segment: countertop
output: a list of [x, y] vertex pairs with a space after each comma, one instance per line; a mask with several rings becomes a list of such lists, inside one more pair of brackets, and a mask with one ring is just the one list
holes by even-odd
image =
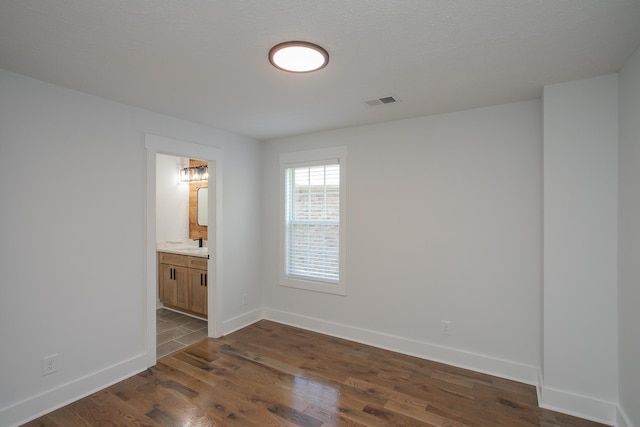
[[200, 257], [209, 258], [208, 247], [203, 247], [201, 248], [193, 244], [189, 244], [192, 242], [176, 242], [168, 241], [166, 242], [157, 242], [156, 248], [158, 252], [172, 253], [176, 254]]

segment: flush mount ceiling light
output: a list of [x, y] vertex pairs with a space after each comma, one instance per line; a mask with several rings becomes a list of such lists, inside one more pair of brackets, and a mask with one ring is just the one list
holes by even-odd
[[325, 67], [329, 60], [329, 56], [326, 50], [316, 44], [300, 41], [289, 41], [274, 46], [269, 52], [269, 60], [273, 66], [284, 71], [299, 73], [305, 73], [315, 71]]

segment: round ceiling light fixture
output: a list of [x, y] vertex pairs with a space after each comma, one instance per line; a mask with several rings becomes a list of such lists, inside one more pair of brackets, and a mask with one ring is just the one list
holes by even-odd
[[269, 52], [269, 60], [273, 66], [284, 71], [296, 73], [303, 73], [312, 72], [323, 68], [329, 63], [329, 55], [325, 49], [315, 44], [302, 41], [290, 41], [281, 43], [273, 47]]

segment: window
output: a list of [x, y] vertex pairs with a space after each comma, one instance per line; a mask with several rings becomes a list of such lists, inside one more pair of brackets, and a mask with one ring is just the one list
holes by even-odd
[[346, 147], [281, 154], [282, 189], [282, 266], [281, 281], [284, 286], [290, 286], [302, 289], [345, 295], [344, 265], [345, 231], [344, 213], [345, 209], [345, 175]]

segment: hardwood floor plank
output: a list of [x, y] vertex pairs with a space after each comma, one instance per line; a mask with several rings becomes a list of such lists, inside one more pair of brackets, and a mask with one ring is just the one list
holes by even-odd
[[396, 391], [392, 388], [383, 387], [373, 382], [366, 381], [350, 377], [345, 381], [345, 385], [349, 386], [367, 393], [368, 396], [376, 396], [380, 401], [385, 402], [391, 400], [395, 401], [399, 403], [404, 403], [415, 406], [422, 406], [426, 408], [428, 400], [419, 398], [414, 395], [410, 395]]
[[[208, 407], [213, 401], [215, 409], [228, 411], [226, 417], [241, 419], [252, 417], [258, 418], [258, 410], [262, 410], [265, 416], [270, 409], [273, 416], [269, 415], [265, 421], [271, 425], [280, 425], [276, 418], [288, 412], [281, 410], [272, 410], [281, 402], [286, 401], [286, 397], [290, 395], [289, 391], [280, 396], [269, 382], [266, 386], [259, 383], [253, 384], [252, 378], [247, 378], [235, 372], [232, 379], [221, 378], [217, 380], [218, 386], [226, 391], [222, 393], [218, 392], [207, 401], [193, 400], [199, 407]], [[214, 368], [206, 372], [209, 375], [225, 377], [229, 374], [224, 367], [214, 367], [221, 360], [216, 360], [210, 363]], [[162, 365], [158, 365], [157, 370], [163, 370]], [[245, 369], [252, 367], [248, 364]], [[225, 399], [218, 399], [223, 395]], [[203, 387], [205, 382], [200, 382]]]
[[[219, 381], [215, 376], [209, 374], [208, 370], [197, 367], [177, 357], [163, 358], [162, 363], [179, 371], [186, 375], [194, 377], [205, 383], [210, 387], [215, 387]], [[178, 353], [179, 356], [184, 353]]]
[[53, 411], [43, 417], [37, 419], [24, 425], [30, 427], [55, 427], [76, 426], [91, 427], [91, 424], [81, 418], [71, 411], [68, 406], [66, 406]]
[[48, 415], [44, 416], [23, 425], [23, 427], [62, 427], [63, 425], [57, 423]]
[[538, 408], [535, 387], [528, 385], [385, 350], [267, 321], [260, 321], [225, 337], [204, 340], [160, 359], [154, 367], [26, 424], [30, 427], [43, 426], [166, 426], [177, 425], [202, 426], [373, 427], [425, 426], [454, 427], [597, 427], [601, 424]]
[[[209, 382], [201, 381], [201, 379], [167, 365], [165, 358], [165, 363], [159, 364], [155, 368], [164, 378], [179, 382], [185, 387], [193, 391], [194, 395], [190, 398], [190, 402], [200, 408], [204, 413], [212, 418], [220, 421], [225, 420], [236, 420], [246, 418], [246, 414], [254, 412], [253, 407], [250, 403], [243, 407], [239, 399], [230, 400], [228, 393], [223, 400], [220, 393], [212, 389]], [[216, 385], [222, 382], [217, 380]]]
[[118, 415], [111, 421], [119, 426], [142, 427], [154, 427], [159, 425], [150, 418], [147, 417], [144, 413], [140, 412], [117, 397], [108, 390], [104, 390], [94, 394], [89, 397], [99, 405], [113, 411]]
[[391, 400], [383, 408], [391, 411], [433, 426], [441, 426], [447, 423], [456, 427], [465, 427], [464, 424], [458, 423], [454, 424], [451, 420], [447, 421], [447, 419], [432, 412], [426, 411], [426, 406], [402, 403]]

